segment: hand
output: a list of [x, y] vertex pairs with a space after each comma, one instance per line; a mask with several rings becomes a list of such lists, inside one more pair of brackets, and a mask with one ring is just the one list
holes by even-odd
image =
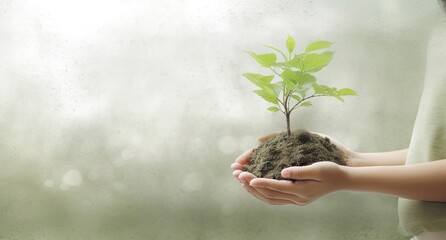
[[330, 141], [332, 143], [339, 149], [344, 153], [345, 157], [346, 165], [352, 167], [358, 165], [356, 164], [359, 159], [358, 153], [355, 152], [351, 150], [342, 144], [337, 140], [332, 137], [328, 136], [324, 134], [315, 132], [310, 132], [312, 133], [320, 135], [322, 137], [327, 137]]
[[[262, 195], [253, 188], [254, 187], [249, 186], [249, 182], [253, 179], [257, 177], [251, 173], [247, 172], [243, 172], [243, 166], [249, 163], [249, 161], [253, 153], [253, 149], [249, 149], [238, 157], [235, 161], [231, 166], [233, 170], [233, 174], [236, 179], [241, 182], [243, 188], [254, 196], [262, 200]], [[256, 140], [260, 143], [263, 143], [270, 139], [275, 137], [276, 135], [280, 133], [271, 133], [273, 134], [266, 135], [259, 138]], [[284, 202], [281, 204], [288, 204], [288, 202]]]
[[[248, 164], [251, 157], [253, 153], [253, 149], [249, 149], [238, 157], [237, 158], [233, 164], [231, 164], [231, 168], [233, 169], [233, 174], [235, 178], [239, 180], [239, 176], [242, 172], [243, 168], [244, 165]], [[276, 137], [279, 133], [273, 133], [261, 137], [256, 140], [260, 143], [263, 143], [272, 138]]]
[[291, 179], [295, 181], [269, 179], [265, 178], [253, 178], [247, 173], [241, 173], [239, 177], [247, 178], [249, 187], [245, 187], [246, 190], [264, 202], [271, 204], [293, 204], [301, 206], [308, 204], [321, 197], [329, 193], [342, 189], [347, 179], [346, 167], [338, 165], [332, 162], [318, 162], [308, 166], [287, 168], [282, 170], [282, 177]]
[[[267, 192], [272, 193], [273, 190], [260, 186], [268, 186], [266, 185], [262, 185], [264, 180], [269, 183], [270, 179], [261, 179], [248, 172], [243, 172], [243, 166], [248, 164], [253, 152], [251, 148], [239, 156], [231, 166], [235, 178], [241, 182], [243, 188], [257, 198], [270, 204], [278, 205], [285, 204], [291, 204], [304, 205], [310, 202], [309, 196], [305, 197], [305, 196], [298, 198], [297, 196], [293, 196], [278, 194], [284, 198], [284, 199], [275, 197], [277, 194], [271, 195], [274, 199], [268, 196]], [[315, 133], [328, 138], [346, 155], [347, 164], [350, 166], [352, 165], [355, 153], [342, 145], [337, 140], [320, 133]], [[285, 180], [279, 181], [275, 180], [270, 181], [296, 185], [303, 186], [312, 186], [310, 178], [299, 182], [293, 182]], [[262, 143], [274, 137], [279, 133], [273, 133], [259, 138], [257, 142]], [[257, 180], [261, 180], [258, 187], [254, 187], [250, 185], [251, 181], [255, 179], [254, 184]], [[314, 164], [311, 166], [316, 166], [325, 164], [338, 166], [335, 163], [324, 163], [316, 165]], [[307, 191], [314, 201], [317, 194], [311, 193]], [[312, 181], [317, 182], [321, 180], [313, 179]], [[318, 191], [322, 191], [320, 187]], [[324, 195], [319, 195], [319, 197], [323, 196]]]

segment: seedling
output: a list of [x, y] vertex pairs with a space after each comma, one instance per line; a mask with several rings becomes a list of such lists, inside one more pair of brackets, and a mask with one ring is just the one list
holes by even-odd
[[[335, 52], [326, 50], [331, 47], [332, 43], [327, 41], [317, 41], [312, 43], [307, 46], [304, 52], [297, 54], [294, 52], [295, 48], [295, 40], [289, 35], [285, 44], [287, 49], [286, 53], [272, 46], [264, 46], [277, 52], [275, 53], [257, 54], [250, 51], [245, 51], [263, 67], [268, 68], [272, 73], [272, 75], [264, 75], [257, 73], [246, 73], [242, 75], [261, 89], [253, 91], [267, 102], [274, 104], [267, 109], [272, 112], [281, 112], [286, 116], [287, 134], [289, 138], [291, 134], [290, 125], [290, 116], [293, 110], [302, 107], [311, 107], [312, 103], [310, 99], [318, 97], [331, 96], [344, 103], [343, 96], [348, 96], [357, 95], [355, 90], [348, 88], [343, 88], [339, 89], [325, 85], [318, 84], [316, 78], [313, 74], [318, 72], [329, 64]], [[280, 55], [284, 61], [278, 61], [276, 53]], [[278, 77], [278, 81], [272, 82], [276, 77]]]

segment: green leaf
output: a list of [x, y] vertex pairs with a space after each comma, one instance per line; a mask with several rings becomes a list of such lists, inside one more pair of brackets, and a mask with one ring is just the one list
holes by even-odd
[[297, 54], [288, 62], [290, 66], [300, 69], [304, 68], [303, 67], [304, 59], [304, 57], [307, 55], [303, 54]]
[[339, 100], [344, 103], [344, 99], [342, 97], [335, 95], [332, 96], [336, 98]]
[[273, 87], [271, 83], [271, 82], [274, 77], [274, 75], [270, 76], [265, 76], [260, 74], [254, 73], [246, 73], [241, 75], [243, 76], [249, 80], [251, 82], [257, 86], [262, 89], [272, 89]]
[[276, 62], [277, 58], [276, 54], [272, 53], [268, 54], [259, 54], [259, 55], [253, 52], [247, 51], [246, 52], [260, 64], [263, 66], [268, 67], [273, 66]]
[[331, 60], [334, 54], [334, 52], [332, 51], [328, 51], [321, 53], [321, 54], [326, 56], [330, 58], [330, 60], [327, 64], [323, 64], [317, 67], [312, 68], [307, 70], [308, 72], [312, 72], [312, 73], [320, 71], [321, 69], [328, 65], [328, 64]]
[[278, 92], [277, 95], [275, 89], [274, 91], [275, 86], [276, 85], [271, 83], [271, 82], [274, 77], [275, 76], [265, 76], [260, 74], [254, 73], [246, 73], [242, 75], [246, 78], [261, 89], [256, 91], [261, 91], [263, 93], [259, 93], [255, 92], [266, 100], [265, 98], [266, 98], [270, 99], [266, 101], [274, 101], [273, 98], [277, 98], [278, 96]]
[[308, 101], [306, 102], [301, 103], [300, 107], [301, 106], [306, 107], [311, 107], [312, 105], [312, 103]]
[[277, 62], [273, 65], [276, 67], [283, 69], [289, 69], [291, 67], [289, 61], [287, 62]]
[[308, 70], [307, 72], [309, 72], [314, 73], [319, 71], [326, 66], [328, 65], [323, 65], [315, 68], [313, 68]]
[[357, 95], [356, 91], [352, 90], [354, 89], [347, 88], [343, 88], [337, 91], [336, 92], [336, 93], [338, 96], [342, 96]]
[[295, 40], [289, 35], [286, 41], [286, 47], [290, 54], [291, 53], [292, 53], [295, 47]]
[[304, 87], [309, 84], [315, 83], [316, 82], [316, 78], [313, 75], [309, 74], [304, 74], [299, 78], [298, 83], [300, 87]]
[[321, 53], [323, 54], [331, 58], [332, 58], [335, 52], [333, 51], [328, 51]]
[[326, 66], [331, 61], [331, 57], [328, 56], [323, 54], [309, 54], [307, 55], [306, 55], [303, 62], [304, 70], [308, 72], [314, 72], [318, 71], [322, 68]]
[[338, 90], [334, 87], [332, 88], [328, 87], [327, 92], [328, 95], [331, 96], [335, 96], [336, 97], [337, 96], [336, 91]]
[[305, 98], [306, 97], [307, 89], [298, 89], [297, 92], [303, 97], [301, 98]]
[[[275, 92], [272, 92], [272, 93], [266, 90], [262, 89], [253, 91], [265, 100], [272, 103], [277, 104], [278, 102], [276, 97], [274, 93]], [[270, 90], [272, 91], [274, 90]]]
[[320, 85], [324, 90], [324, 95], [329, 96], [337, 97], [338, 96], [336, 92], [337, 92], [337, 88], [333, 87], [331, 87], [324, 85]]
[[280, 76], [283, 80], [287, 89], [290, 90], [294, 90], [296, 87], [296, 83], [297, 85], [301, 77], [300, 76], [300, 72], [293, 71], [289, 69], [285, 69]]
[[270, 108], [266, 109], [272, 112], [277, 112], [281, 110], [277, 107], [273, 106], [272, 107], [268, 107]]
[[321, 49], [328, 48], [332, 45], [332, 43], [327, 41], [317, 41], [308, 45], [305, 51], [305, 52], [309, 53], [308, 52], [316, 51]]
[[324, 94], [325, 92], [324, 88], [323, 88], [319, 85], [317, 83], [313, 83], [312, 86], [316, 94]]
[[284, 60], [287, 61], [288, 61], [288, 59], [284, 53], [279, 49], [272, 46], [267, 45], [263, 45], [266, 47], [272, 49], [276, 51], [283, 56]]
[[298, 101], [301, 101], [303, 99], [297, 95], [293, 94], [292, 96], [291, 94], [291, 97]]
[[250, 81], [254, 83], [255, 82], [259, 82], [262, 77], [263, 77], [265, 76], [260, 74], [254, 73], [245, 73], [241, 75]]
[[258, 80], [261, 82], [270, 84], [273, 79], [274, 79], [274, 75], [269, 75], [271, 76], [263, 76]]
[[297, 83], [299, 79], [299, 72], [293, 71], [289, 69], [285, 69], [280, 76], [285, 80], [285, 79], [290, 81], [294, 83]]
[[331, 87], [325, 85], [321, 85], [319, 86], [323, 88], [325, 92], [329, 92], [331, 89]]
[[273, 90], [275, 93], [275, 94], [277, 98], [282, 90], [283, 92], [283, 87], [282, 82], [279, 82], [271, 84], [273, 85]]
[[289, 79], [283, 79], [283, 81], [287, 90], [292, 90], [296, 88], [296, 85]]

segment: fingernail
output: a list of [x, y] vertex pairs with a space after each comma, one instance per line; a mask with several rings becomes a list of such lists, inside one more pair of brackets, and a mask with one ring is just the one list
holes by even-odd
[[254, 179], [250, 181], [249, 185], [253, 187], [257, 187], [258, 185], [255, 183], [258, 182]]
[[231, 166], [232, 169], [235, 167], [236, 163], [232, 163]]
[[290, 176], [291, 175], [289, 170], [285, 169], [283, 170], [282, 170], [281, 174], [283, 178], [289, 178]]

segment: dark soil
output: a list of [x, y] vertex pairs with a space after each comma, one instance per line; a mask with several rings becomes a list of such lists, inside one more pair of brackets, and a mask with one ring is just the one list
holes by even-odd
[[281, 170], [288, 167], [295, 166], [303, 166], [310, 165], [316, 162], [325, 161], [331, 161], [341, 165], [346, 165], [345, 158], [343, 152], [332, 143], [328, 138], [315, 134], [309, 132], [305, 130], [299, 130], [292, 132], [290, 137], [288, 137], [286, 132], [280, 134], [257, 147], [253, 152], [253, 155], [249, 161], [249, 165], [245, 166], [245, 171], [251, 172], [257, 177], [277, 179], [283, 179], [281, 176]]

